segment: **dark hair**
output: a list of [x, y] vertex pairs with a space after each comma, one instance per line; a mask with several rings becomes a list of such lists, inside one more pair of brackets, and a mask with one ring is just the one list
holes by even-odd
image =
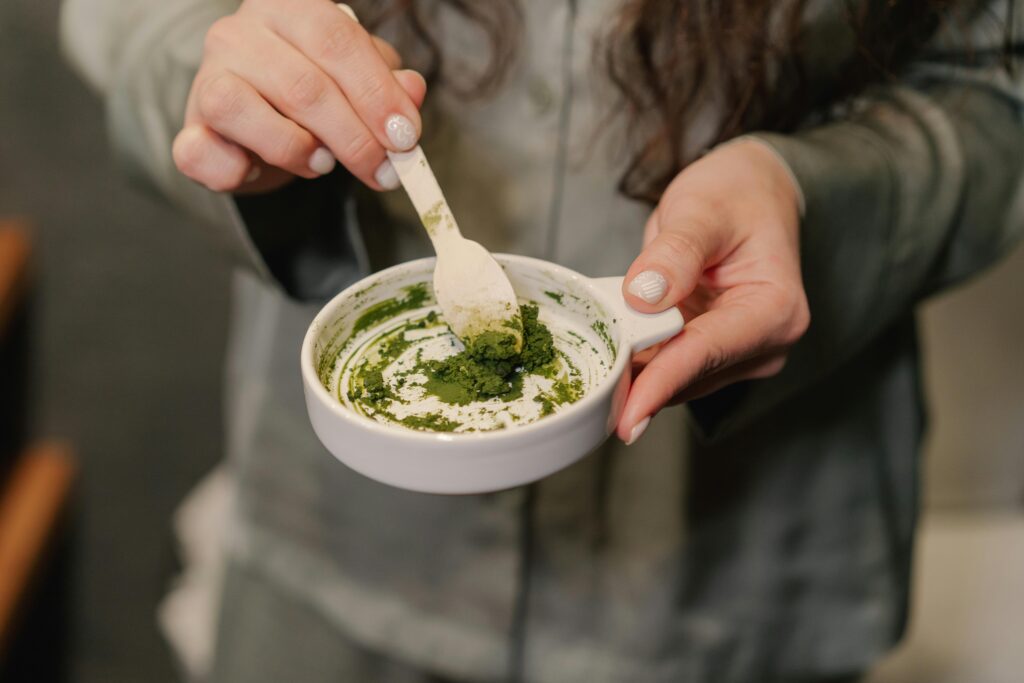
[[[790, 131], [814, 115], [823, 115], [834, 105], [850, 99], [870, 84], [897, 74], [935, 32], [955, 0], [846, 0], [844, 8], [853, 37], [835, 78], [827, 82], [811, 82], [803, 53], [811, 37], [803, 31], [807, 0], [626, 0], [600, 40], [594, 55], [622, 96], [616, 111], [630, 120], [632, 154], [619, 186], [625, 195], [655, 203], [673, 177], [692, 160], [696, 147], [707, 148], [751, 130]], [[370, 26], [398, 19], [401, 48], [427, 77], [465, 97], [483, 97], [496, 90], [516, 54], [522, 16], [517, 0], [393, 0], [388, 3], [366, 3]], [[457, 55], [446, 53], [436, 27], [437, 14], [444, 9], [454, 10], [449, 19], [469, 22], [481, 32], [491, 48], [488, 63], [480, 66], [459, 61]], [[724, 113], [706, 139], [692, 140], [695, 120], [708, 105]]]

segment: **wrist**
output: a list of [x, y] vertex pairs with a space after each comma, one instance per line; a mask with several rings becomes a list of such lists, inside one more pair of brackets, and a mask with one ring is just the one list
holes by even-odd
[[754, 134], [747, 134], [728, 141], [715, 148], [717, 150], [732, 147], [743, 150], [749, 161], [753, 161], [757, 166], [759, 175], [766, 180], [767, 189], [784, 207], [787, 213], [791, 212], [795, 215], [797, 224], [804, 217], [806, 210], [806, 201], [803, 189], [796, 175], [786, 159], [770, 142]]

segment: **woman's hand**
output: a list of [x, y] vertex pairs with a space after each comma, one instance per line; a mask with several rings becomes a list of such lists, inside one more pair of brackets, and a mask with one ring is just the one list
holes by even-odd
[[713, 392], [735, 382], [772, 376], [782, 369], [789, 348], [806, 332], [810, 316], [800, 274], [798, 188], [780, 160], [758, 141], [742, 140], [719, 148], [685, 169], [669, 186], [645, 227], [644, 249], [628, 271], [623, 291], [627, 301], [640, 312], [655, 312], [679, 305], [687, 322], [683, 331], [652, 353], [634, 381], [616, 432], [628, 444], [640, 437], [652, 416], [667, 404], [685, 402]]
[[216, 22], [207, 33], [202, 63], [190, 90], [183, 129], [174, 140], [173, 158], [180, 172], [215, 191], [264, 191], [277, 188], [296, 176], [311, 178], [330, 172], [337, 161], [373, 189], [395, 189], [399, 178], [385, 156], [385, 150], [404, 151], [416, 145], [422, 127], [418, 110], [427, 89], [423, 78], [414, 71], [401, 71], [399, 55], [388, 43], [373, 36], [329, 0], [245, 0], [237, 12]]

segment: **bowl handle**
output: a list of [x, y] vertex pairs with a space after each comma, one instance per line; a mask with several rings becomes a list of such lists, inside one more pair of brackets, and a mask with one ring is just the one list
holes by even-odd
[[592, 279], [593, 286], [605, 294], [614, 307], [612, 314], [621, 321], [625, 340], [635, 353], [677, 335], [683, 328], [684, 322], [681, 312], [675, 307], [659, 313], [649, 314], [638, 312], [626, 303], [621, 292], [624, 277], [606, 277]]

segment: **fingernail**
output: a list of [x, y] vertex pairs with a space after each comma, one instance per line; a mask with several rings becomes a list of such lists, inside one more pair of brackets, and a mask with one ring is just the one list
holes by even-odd
[[338, 8], [348, 15], [353, 21], [360, 23], [353, 9], [347, 4], [343, 3], [338, 3]]
[[416, 130], [408, 118], [399, 114], [393, 114], [386, 120], [385, 127], [387, 137], [397, 150], [401, 151], [405, 151], [410, 149], [416, 145], [418, 137]]
[[423, 74], [416, 70], [412, 69], [403, 69], [402, 72], [410, 74], [414, 76], [419, 79], [425, 88], [427, 84], [426, 79]]
[[668, 288], [668, 283], [665, 277], [656, 271], [647, 270], [640, 273], [631, 280], [627, 287], [628, 292], [638, 297], [647, 303], [652, 304], [659, 302], [664, 296]]
[[396, 170], [390, 160], [385, 159], [380, 165], [375, 172], [374, 177], [377, 183], [385, 190], [392, 190], [397, 189], [400, 185], [400, 179]]
[[257, 165], [253, 165], [253, 166], [245, 178], [245, 182], [250, 183], [258, 179], [261, 175], [262, 171], [261, 167]]
[[336, 161], [332, 153], [325, 147], [318, 147], [311, 155], [308, 162], [309, 168], [314, 172], [320, 175], [324, 175], [331, 172], [335, 166]]
[[636, 424], [631, 431], [628, 439], [624, 444], [628, 446], [636, 442], [643, 434], [647, 428], [651, 420], [650, 415]]

